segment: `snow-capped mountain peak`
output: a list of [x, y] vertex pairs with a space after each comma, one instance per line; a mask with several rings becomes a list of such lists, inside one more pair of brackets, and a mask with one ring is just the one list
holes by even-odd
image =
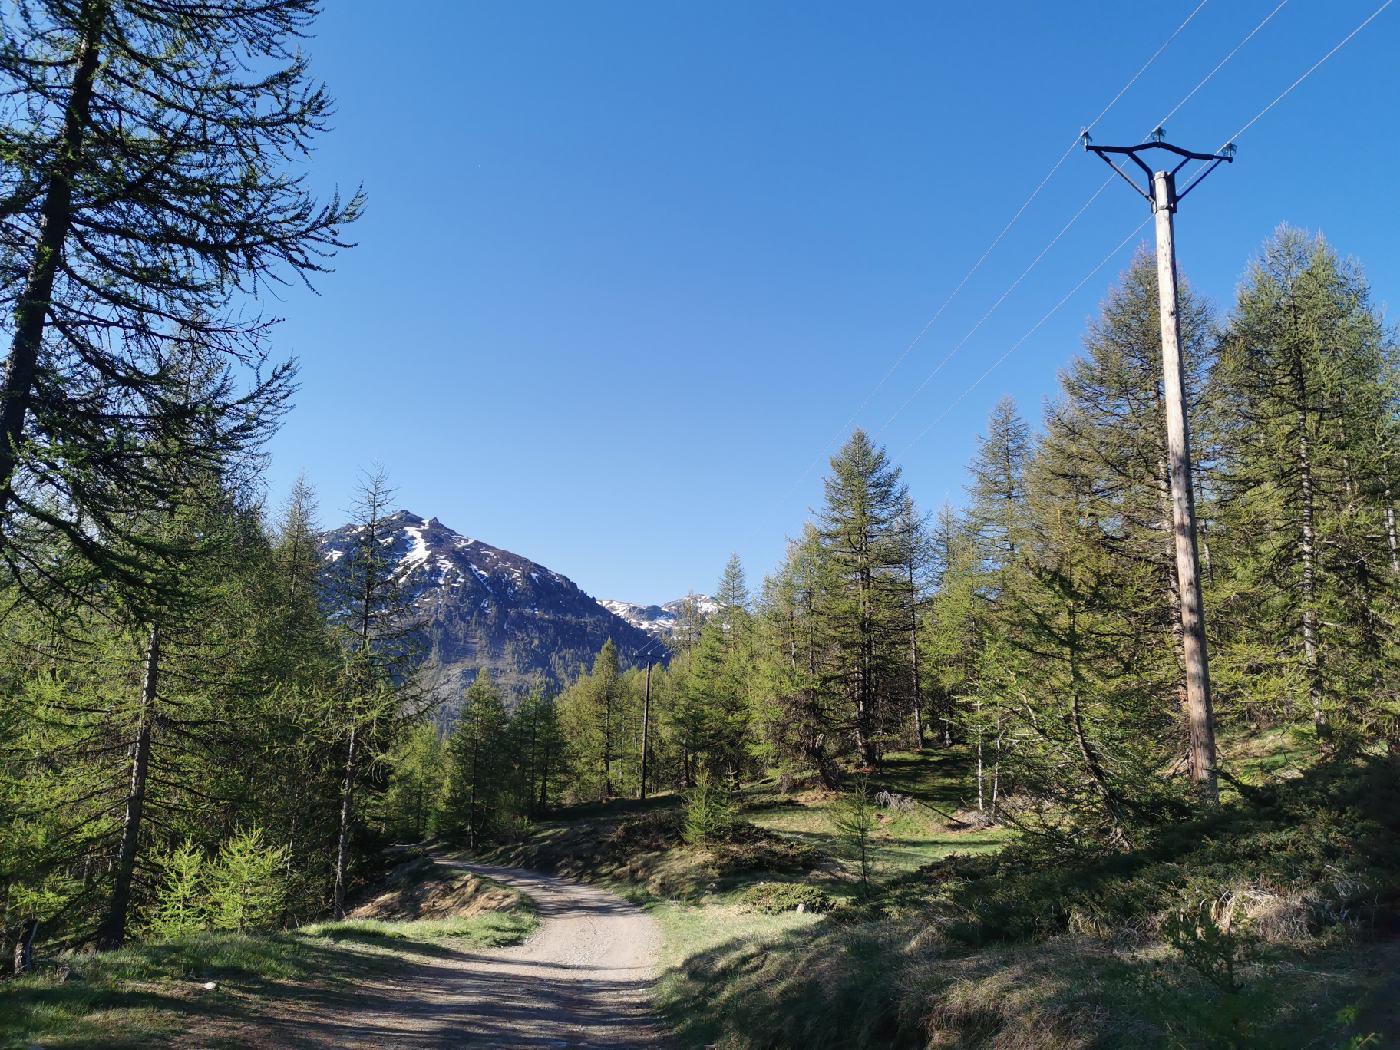
[[658, 605], [641, 605], [618, 600], [600, 599], [599, 604], [618, 617], [635, 627], [663, 640], [671, 638], [679, 620], [688, 612], [701, 621], [707, 619], [719, 610], [718, 603], [708, 596], [701, 594], [692, 594]]
[[[435, 518], [424, 518], [403, 509], [385, 519], [380, 543], [389, 551], [400, 593], [415, 608], [424, 625], [426, 648], [440, 669], [467, 682], [481, 668], [489, 668], [496, 679], [512, 691], [525, 688], [532, 681], [545, 681], [557, 687], [567, 684], [610, 637], [625, 662], [651, 644], [655, 637], [601, 606], [566, 577], [524, 557], [454, 531]], [[329, 584], [349, 571], [363, 528], [348, 525], [322, 535], [321, 549]]]

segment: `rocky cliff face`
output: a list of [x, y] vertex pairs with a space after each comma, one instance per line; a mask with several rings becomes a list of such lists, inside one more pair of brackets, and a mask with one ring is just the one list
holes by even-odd
[[[617, 646], [624, 665], [644, 649], [656, 654], [656, 636], [614, 614], [564, 576], [519, 555], [457, 533], [434, 518], [425, 519], [403, 509], [389, 519], [384, 540], [401, 594], [413, 606], [432, 674], [448, 694], [460, 689], [485, 667], [508, 692], [519, 694], [538, 682], [555, 688], [568, 684], [610, 637]], [[323, 535], [321, 549], [330, 580], [357, 541], [358, 529], [347, 525]]]

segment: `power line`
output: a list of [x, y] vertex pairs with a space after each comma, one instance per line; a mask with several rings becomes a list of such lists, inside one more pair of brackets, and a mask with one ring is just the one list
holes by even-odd
[[[1151, 220], [1145, 220], [1062, 299], [1024, 335], [1006, 351], [905, 447], [905, 452], [923, 438], [1015, 351], [1056, 312], [1119, 250]], [[1382, 4], [1247, 122], [1221, 146], [1222, 150], [1237, 142], [1239, 138], [1290, 94], [1380, 15], [1393, 4], [1395, 0], [1385, 0]], [[1275, 9], [1227, 56], [1227, 60], [1265, 24], [1276, 14], [1279, 8]], [[1205, 79], [1210, 79], [1221, 67], [1217, 66]]]
[[[1095, 191], [1070, 221], [1051, 241], [964, 337], [951, 349], [917, 388], [880, 428], [881, 433], [903, 412], [939, 373], [952, 357], [956, 355], [988, 318], [1038, 265], [1045, 255], [1102, 193], [1113, 177], [1109, 176], [1108, 180]], [[1182, 108], [1256, 35], [1263, 29], [1289, 1], [1283, 0], [1274, 8], [1239, 41], [1155, 126], [1159, 127]], [[1102, 114], [1083, 129], [1081, 140], [1102, 117]]]
[[1382, 4], [1337, 44], [1296, 79], [1266, 106], [1235, 133], [1227, 142], [1235, 142], [1269, 112], [1363, 30], [1392, 4], [1395, 0], [1386, 0]]
[[1053, 306], [1038, 320], [989, 367], [912, 440], [906, 445], [901, 454], [911, 448], [939, 423], [1013, 353], [1028, 340], [1065, 305], [1150, 222], [1150, 218], [1143, 221], [1131, 231], [1087, 273]]
[[1272, 10], [1211, 69], [1202, 80], [1185, 95], [1182, 100], [1157, 122], [1157, 126], [1163, 126], [1183, 107], [1256, 35], [1269, 23], [1288, 2], [1287, 0], [1282, 1]]
[[907, 408], [937, 375], [946, 364], [974, 335], [1037, 266], [1045, 256], [1076, 223], [1113, 180], [1110, 175], [1012, 283], [962, 338], [939, 362], [933, 370], [882, 425], [877, 433], [882, 432]]
[[1084, 130], [1091, 130], [1112, 108], [1196, 16], [1209, 0], [1202, 0], [1197, 6], [1148, 60], [1119, 92], [1104, 110], [1089, 124], [1085, 126]]
[[[873, 398], [883, 387], [987, 260], [1077, 148], [1081, 139], [1076, 136], [977, 259], [876, 384], [865, 396], [848, 421], [827, 444], [832, 444], [848, 431]], [[1118, 91], [1098, 115], [1083, 129], [1087, 131], [1101, 121], [1196, 17], [1210, 0], [1200, 0], [1185, 18]], [[819, 454], [793, 482], [794, 489], [821, 460], [823, 452]]]

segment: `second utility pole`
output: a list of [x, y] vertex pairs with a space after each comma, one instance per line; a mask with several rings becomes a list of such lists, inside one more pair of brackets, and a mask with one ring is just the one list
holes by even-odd
[[[1218, 802], [1217, 766], [1203, 599], [1201, 588], [1185, 378], [1180, 341], [1173, 218], [1180, 200], [1220, 163], [1233, 160], [1234, 146], [1227, 146], [1221, 154], [1195, 154], [1164, 142], [1162, 130], [1158, 127], [1151, 142], [1128, 147], [1094, 146], [1085, 132], [1084, 147], [1100, 156], [1149, 201], [1155, 214], [1157, 278], [1162, 349], [1163, 393], [1175, 557], [1186, 684], [1191, 775], [1204, 801]], [[1173, 169], [1153, 171], [1137, 154], [1153, 149], [1164, 150], [1182, 158]], [[1148, 176], [1151, 193], [1145, 193], [1112, 159], [1110, 154], [1126, 155]], [[1210, 164], [1178, 195], [1174, 176], [1192, 159]]]

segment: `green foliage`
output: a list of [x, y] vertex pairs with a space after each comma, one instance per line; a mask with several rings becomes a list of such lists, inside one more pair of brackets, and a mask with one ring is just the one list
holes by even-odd
[[867, 781], [861, 780], [853, 789], [844, 794], [838, 803], [833, 818], [833, 824], [849, 853], [855, 860], [863, 898], [869, 898], [871, 891], [872, 853], [872, 835], [878, 823], [877, 811], [869, 795]]
[[159, 938], [177, 937], [209, 928], [209, 902], [206, 891], [206, 865], [204, 857], [192, 842], [187, 842], [154, 859], [161, 883], [152, 906], [144, 915], [143, 934]]
[[797, 910], [817, 914], [829, 912], [834, 904], [833, 898], [818, 887], [803, 883], [779, 882], [759, 882], [745, 888], [738, 896], [738, 900], [747, 907], [765, 914], [774, 914]]
[[1248, 940], [1228, 923], [1222, 923], [1219, 916], [1221, 901], [1200, 902], [1194, 909], [1183, 909], [1166, 917], [1160, 929], [1165, 940], [1180, 951], [1189, 965], [1224, 993], [1240, 991], [1238, 969]]
[[239, 932], [270, 929], [280, 925], [284, 912], [287, 847], [266, 845], [262, 829], [252, 828], [236, 834], [222, 845], [216, 861], [209, 869], [206, 879], [209, 921], [212, 929]]
[[152, 904], [143, 912], [142, 934], [158, 938], [180, 937], [206, 929], [242, 933], [278, 928], [284, 922], [288, 883], [288, 849], [284, 846], [269, 846], [260, 827], [238, 832], [223, 843], [214, 859], [207, 858], [190, 840], [156, 858], [160, 882]]
[[1211, 599], [1219, 610], [1225, 643], [1216, 647], [1222, 692], [1261, 722], [1306, 720], [1324, 742], [1353, 747], [1395, 735], [1397, 704], [1395, 664], [1400, 655], [1400, 573], [1396, 567], [1395, 497], [1400, 490], [1400, 377], [1395, 348], [1358, 266], [1342, 260], [1324, 240], [1285, 226], [1267, 243], [1247, 275], [1209, 387], [1212, 428], [1221, 447], [1210, 514], [1219, 522], [1211, 559], [1219, 566]]
[[422, 841], [437, 829], [445, 786], [446, 758], [442, 737], [437, 725], [424, 723], [412, 728], [389, 757], [390, 779], [383, 805], [383, 820], [387, 833], [399, 842], [414, 843]]
[[508, 746], [508, 721], [503, 701], [488, 672], [482, 671], [468, 688], [458, 714], [458, 722], [447, 744], [448, 768], [440, 824], [441, 833], [450, 840], [474, 848], [484, 845], [503, 830], [509, 813], [510, 757]]
[[724, 780], [703, 769], [696, 776], [694, 787], [686, 794], [683, 836], [689, 845], [712, 845], [728, 841], [734, 834], [737, 820], [736, 807], [732, 792]]

